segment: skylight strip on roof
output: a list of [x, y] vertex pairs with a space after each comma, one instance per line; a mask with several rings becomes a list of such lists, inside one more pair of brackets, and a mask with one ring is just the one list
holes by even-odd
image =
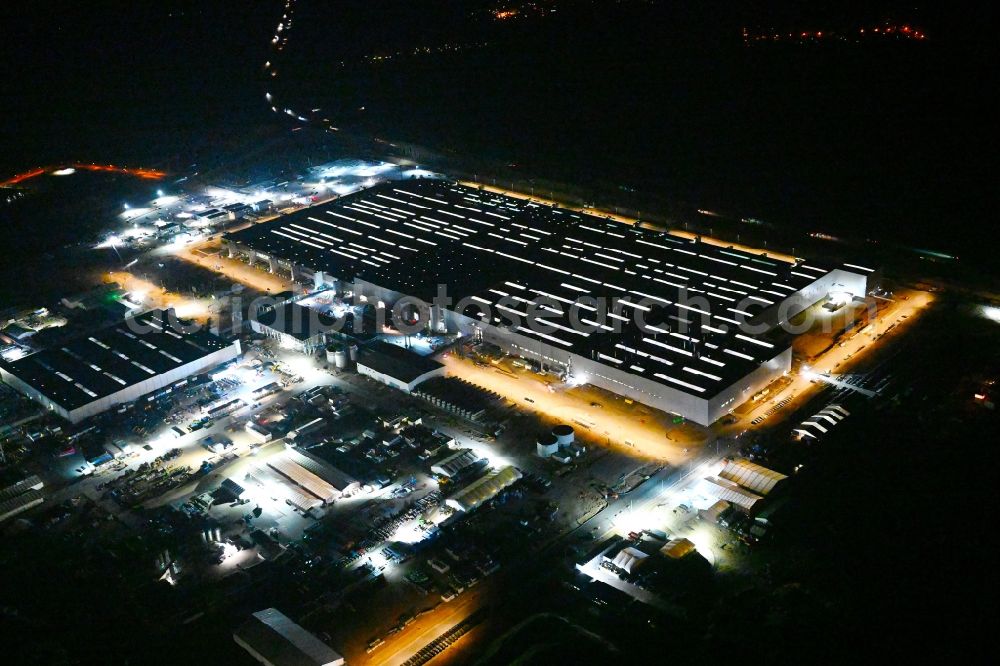
[[535, 262], [513, 255], [512, 255], [496, 250], [495, 254], [516, 260], [520, 262], [525, 263], [533, 266]]
[[666, 375], [662, 373], [655, 373], [654, 376], [699, 392], [703, 392], [707, 389], [701, 387]]
[[407, 233], [392, 229], [385, 229], [385, 232], [415, 240], [415, 236]]
[[320, 249], [325, 249], [323, 246], [300, 238], [275, 229], [270, 232], [313, 247]]
[[737, 338], [763, 347], [769, 348], [773, 348], [774, 345], [770, 343], [738, 333], [734, 336]]
[[632, 289], [632, 293], [642, 297], [661, 302], [666, 305], [672, 304], [672, 302], [664, 298], [633, 290]]
[[572, 344], [557, 337], [519, 326], [515, 330], [519, 332], [523, 332], [527, 334], [533, 334], [545, 339], [555, 342], [566, 347], [571, 347]]
[[683, 366], [683, 370], [690, 373], [706, 377], [711, 379], [715, 381], [721, 381], [721, 377], [692, 368], [687, 366]]
[[590, 259], [586, 257], [581, 256], [580, 259], [585, 262], [601, 266], [609, 269], [616, 270], [620, 270], [620, 268], [616, 266], [609, 264]]
[[740, 268], [742, 269], [777, 277], [777, 273], [754, 267], [747, 265], [741, 265]]
[[664, 348], [675, 353], [681, 354], [689, 357], [693, 357], [693, 353], [683, 349], [678, 348], [661, 341], [650, 338], [643, 338], [643, 342]]

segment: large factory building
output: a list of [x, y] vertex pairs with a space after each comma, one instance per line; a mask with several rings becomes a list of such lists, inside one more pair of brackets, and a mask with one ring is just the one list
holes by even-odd
[[131, 402], [186, 378], [236, 358], [241, 354], [240, 341], [227, 342], [215, 335], [176, 318], [171, 310], [153, 310], [120, 323], [72, 340], [57, 348], [46, 349], [10, 362], [0, 361], [0, 377], [6, 383], [75, 424], [119, 404]]
[[863, 298], [874, 285], [876, 270], [852, 264], [824, 268], [802, 260], [792, 263], [768, 256], [641, 228], [439, 180], [421, 180], [385, 184], [225, 236], [230, 256], [240, 255], [305, 281], [320, 280], [361, 301], [390, 307], [406, 295], [431, 302], [444, 284], [452, 304], [429, 309], [429, 326], [480, 338], [556, 371], [705, 425], [723, 416], [791, 367], [791, 337], [778, 326], [833, 293], [844, 298]]

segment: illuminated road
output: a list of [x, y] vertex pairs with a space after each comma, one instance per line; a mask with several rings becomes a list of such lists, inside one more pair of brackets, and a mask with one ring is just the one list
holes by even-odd
[[860, 393], [870, 398], [877, 396], [878, 392], [840, 380], [834, 375], [827, 376], [813, 372], [805, 372], [804, 377], [828, 384]]
[[73, 163], [68, 165], [55, 165], [47, 167], [41, 167], [19, 174], [0, 182], [0, 187], [6, 187], [18, 184], [47, 173], [76, 170], [96, 172], [103, 172], [129, 175], [148, 180], [160, 180], [168, 174], [161, 171], [150, 169], [121, 167], [113, 165], [106, 165]]
[[[733, 454], [738, 447], [735, 438], [719, 438], [714, 440], [716, 445], [703, 447], [697, 456], [678, 468], [665, 468], [632, 492], [609, 502], [608, 507], [569, 534], [592, 533], [598, 541], [616, 533], [625, 535], [632, 531], [666, 523], [674, 515], [665, 511], [679, 504], [681, 492], [712, 472], [724, 458]], [[897, 299], [879, 315], [877, 325], [872, 327], [872, 335], [859, 333], [844, 342], [844, 347], [834, 346], [826, 353], [814, 361], [814, 369], [834, 368], [850, 362], [870, 359], [891, 342], [897, 332], [905, 330], [934, 299], [931, 293], [906, 291], [906, 300]], [[749, 421], [765, 412], [777, 401], [787, 396], [796, 396], [787, 406], [760, 424], [760, 428], [769, 427], [795, 414], [801, 406], [823, 388], [823, 383], [813, 383], [814, 373], [796, 373], [790, 385], [746, 414], [740, 423], [727, 426], [716, 425], [714, 429], [721, 433], [736, 436], [750, 428]], [[719, 555], [711, 538], [696, 532], [682, 534], [695, 542], [700, 552], [716, 563]], [[887, 334], [874, 332], [887, 329], [896, 324]]]
[[[470, 181], [459, 181], [463, 185], [477, 189], [481, 187], [488, 191], [509, 196], [520, 199], [557, 207], [616, 221], [631, 226], [638, 225], [649, 228], [662, 229], [657, 225], [651, 225], [640, 220], [604, 210], [587, 207], [578, 207], [543, 197], [497, 186]], [[731, 247], [751, 253], [757, 254], [766, 253], [768, 257], [791, 263], [795, 262], [795, 257], [786, 254], [725, 241], [707, 236], [701, 236], [703, 242], [722, 247]], [[668, 232], [677, 236], [688, 238], [694, 238], [698, 234], [672, 229]]]
[[[534, 411], [573, 426], [581, 436], [589, 436], [602, 444], [614, 445], [631, 454], [662, 460], [674, 465], [682, 464], [693, 456], [693, 449], [703, 444], [709, 435], [707, 430], [692, 424], [674, 425], [671, 415], [637, 403], [627, 404], [621, 397], [590, 387], [565, 388], [554, 378], [544, 379], [532, 372], [515, 368], [511, 371], [494, 365], [478, 366], [471, 360], [449, 354], [439, 359], [446, 366], [446, 373], [500, 394], [515, 403], [520, 410]], [[551, 391], [548, 382], [554, 387]]]
[[381, 664], [388, 666], [397, 666], [403, 663], [426, 645], [468, 617], [488, 598], [493, 580], [487, 578], [472, 588], [467, 590], [450, 602], [442, 603], [433, 611], [422, 617], [418, 618], [408, 627], [399, 633], [387, 638], [385, 643], [372, 653], [351, 660], [352, 664], [358, 663]]
[[112, 271], [105, 274], [107, 281], [117, 283], [124, 289], [132, 293], [132, 297], [138, 299], [145, 309], [152, 308], [174, 308], [178, 317], [186, 319], [192, 319], [200, 323], [206, 323], [213, 313], [212, 308], [217, 307], [218, 303], [208, 299], [193, 298], [169, 291], [147, 279], [139, 277], [128, 271]]
[[234, 258], [229, 258], [224, 250], [220, 250], [212, 241], [199, 244], [192, 244], [179, 247], [170, 251], [174, 256], [225, 276], [260, 293], [276, 294], [294, 288], [290, 276], [271, 273], [259, 267], [254, 267]]

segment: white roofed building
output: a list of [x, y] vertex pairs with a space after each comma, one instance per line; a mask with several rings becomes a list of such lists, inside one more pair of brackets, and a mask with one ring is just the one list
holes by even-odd
[[501, 491], [523, 477], [521, 472], [512, 466], [507, 466], [496, 470], [492, 471], [485, 476], [473, 482], [450, 497], [446, 499], [446, 505], [460, 511], [470, 511], [496, 496]]
[[343, 657], [312, 634], [276, 609], [270, 608], [253, 614], [250, 620], [233, 633], [234, 641], [264, 666], [342, 666], [346, 663]]
[[477, 454], [470, 449], [462, 449], [438, 461], [430, 468], [432, 473], [447, 477], [454, 477], [463, 470], [477, 462], [478, 458]]
[[770, 492], [780, 483], [785, 480], [787, 476], [751, 462], [745, 459], [739, 458], [727, 462], [723, 470], [719, 473], [719, 477], [738, 484], [744, 488], [760, 495], [766, 495]]

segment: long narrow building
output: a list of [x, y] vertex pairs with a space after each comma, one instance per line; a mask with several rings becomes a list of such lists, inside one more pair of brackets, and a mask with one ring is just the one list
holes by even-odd
[[444, 284], [452, 303], [429, 309], [429, 326], [484, 338], [511, 352], [600, 387], [707, 425], [737, 406], [791, 367], [790, 338], [775, 328], [833, 292], [864, 298], [878, 271], [852, 263], [830, 268], [803, 261], [792, 262], [632, 226], [439, 180], [424, 180], [380, 185], [324, 205], [309, 208], [226, 236], [229, 254], [264, 263], [273, 271], [288, 271], [296, 279], [328, 284], [360, 300], [389, 307], [409, 295], [431, 302]]
[[275, 456], [267, 461], [268, 466], [326, 504], [332, 502], [341, 495], [338, 490], [318, 476], [297, 463], [283, 457]]

